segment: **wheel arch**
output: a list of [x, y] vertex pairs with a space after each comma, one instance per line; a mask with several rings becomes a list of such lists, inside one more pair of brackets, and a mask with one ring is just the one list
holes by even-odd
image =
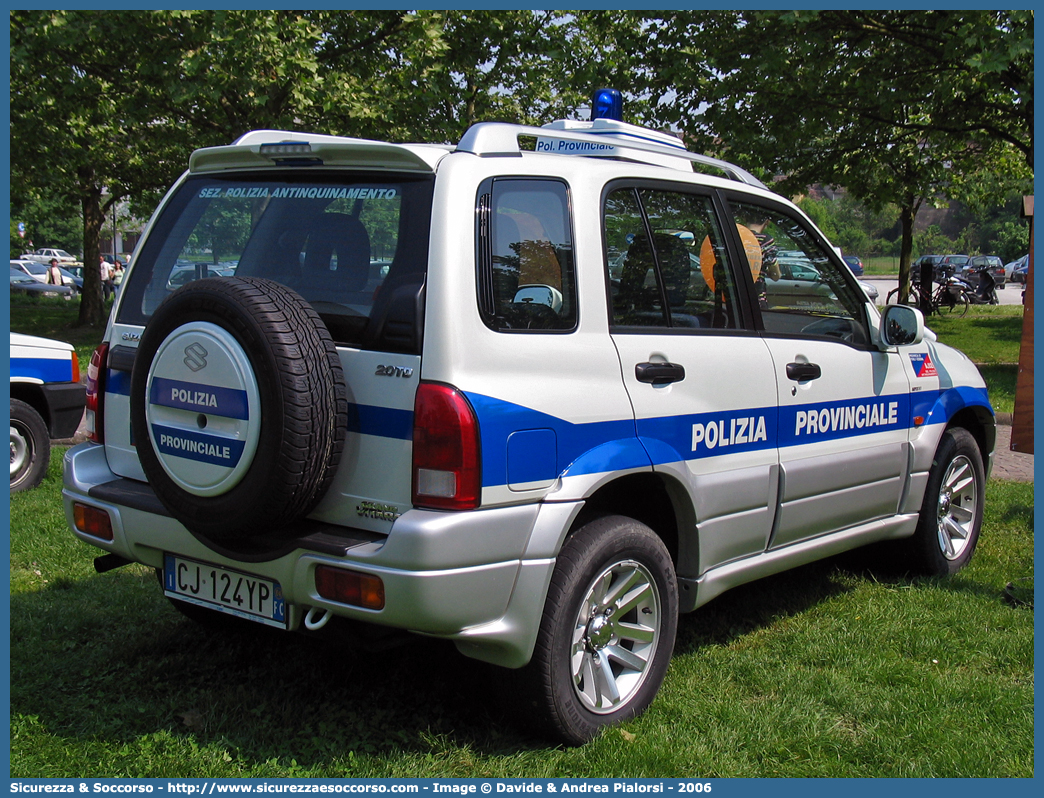
[[961, 428], [966, 429], [973, 437], [977, 443], [988, 478], [995, 448], [997, 435], [995, 418], [986, 407], [975, 405], [963, 407], [948, 420], [946, 429]]
[[41, 386], [35, 383], [19, 382], [10, 382], [10, 398], [19, 400], [30, 406], [40, 415], [50, 432], [53, 425], [49, 406]]
[[689, 562], [696, 563], [698, 559], [695, 536], [682, 534], [682, 529], [695, 529], [695, 514], [685, 488], [669, 475], [653, 472], [627, 474], [602, 485], [584, 501], [584, 506], [574, 519], [561, 545], [579, 529], [595, 518], [608, 515], [619, 515], [629, 517], [650, 527], [665, 545], [677, 570]]

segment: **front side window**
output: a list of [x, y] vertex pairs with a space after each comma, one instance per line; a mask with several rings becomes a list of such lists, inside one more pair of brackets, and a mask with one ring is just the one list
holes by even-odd
[[605, 199], [603, 217], [607, 273], [609, 279], [613, 325], [617, 328], [730, 329], [739, 328], [739, 298], [723, 240], [709, 197], [668, 190], [628, 187], [611, 191]]
[[478, 194], [478, 264], [479, 308], [486, 326], [500, 332], [541, 332], [574, 330], [577, 322], [577, 302], [568, 189], [563, 182], [547, 179], [499, 178], [484, 182]]
[[270, 174], [189, 178], [166, 206], [140, 253], [120, 307], [119, 322], [144, 325], [167, 295], [193, 280], [218, 276], [264, 277], [295, 289], [316, 309], [338, 342], [368, 345], [391, 298], [405, 286], [418, 293], [424, 283], [432, 190], [432, 180], [369, 175], [341, 176]]
[[831, 336], [858, 345], [868, 344], [870, 340], [865, 319], [866, 296], [847, 268], [836, 258], [832, 259], [818, 237], [797, 218], [776, 208], [745, 202], [731, 202], [745, 258], [752, 276], [765, 330], [771, 333]]

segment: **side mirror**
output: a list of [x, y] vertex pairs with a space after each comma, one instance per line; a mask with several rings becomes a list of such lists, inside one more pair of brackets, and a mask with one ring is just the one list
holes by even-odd
[[880, 339], [883, 345], [887, 347], [909, 346], [921, 343], [925, 335], [924, 318], [921, 311], [913, 307], [902, 305], [888, 305], [881, 316], [880, 331]]

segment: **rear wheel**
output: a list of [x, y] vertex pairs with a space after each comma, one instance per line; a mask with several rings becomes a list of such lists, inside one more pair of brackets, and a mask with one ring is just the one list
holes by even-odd
[[582, 744], [593, 738], [602, 727], [635, 718], [649, 706], [662, 683], [673, 649], [677, 627], [678, 591], [672, 560], [661, 540], [646, 525], [619, 515], [592, 520], [566, 542], [554, 568], [533, 660], [517, 675], [529, 707], [536, 710], [536, 722], [570, 745]]

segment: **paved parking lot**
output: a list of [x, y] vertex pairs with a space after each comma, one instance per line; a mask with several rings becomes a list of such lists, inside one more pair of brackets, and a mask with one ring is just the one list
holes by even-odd
[[[1013, 305], [1022, 304], [1023, 284], [1008, 283], [1004, 289], [997, 290], [998, 301], [999, 305]], [[883, 303], [888, 293], [897, 287], [898, 282], [896, 277], [863, 277], [862, 280], [874, 284], [878, 289], [880, 297], [879, 302]]]

